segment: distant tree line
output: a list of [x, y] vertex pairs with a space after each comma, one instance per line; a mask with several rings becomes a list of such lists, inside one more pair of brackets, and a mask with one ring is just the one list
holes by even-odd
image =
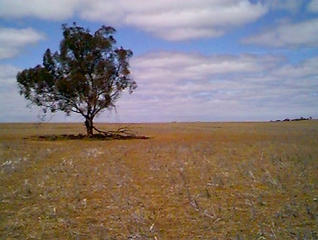
[[[307, 118], [303, 117], [292, 119], [287, 118], [283, 120], [277, 120], [274, 122], [287, 121], [301, 121], [308, 120], [312, 120], [312, 117], [311, 116]], [[271, 122], [273, 122], [272, 120]]]

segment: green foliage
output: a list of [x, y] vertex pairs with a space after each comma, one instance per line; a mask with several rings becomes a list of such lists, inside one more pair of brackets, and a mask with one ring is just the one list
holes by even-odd
[[131, 79], [128, 60], [133, 54], [131, 50], [116, 47], [116, 41], [113, 36], [115, 28], [103, 26], [93, 34], [90, 31], [78, 26], [74, 23], [70, 28], [66, 24], [62, 25], [64, 39], [60, 43], [60, 51], [52, 54], [48, 48], [43, 57], [43, 65], [38, 65], [34, 68], [26, 69], [17, 74], [17, 78], [20, 94], [32, 103], [43, 108], [44, 113], [48, 110], [52, 112], [59, 110], [66, 112], [68, 115], [72, 112], [80, 114], [88, 121], [92, 122], [95, 116], [102, 111], [106, 109], [110, 109], [114, 107], [123, 90], [129, 89], [130, 94], [137, 87], [136, 82]]

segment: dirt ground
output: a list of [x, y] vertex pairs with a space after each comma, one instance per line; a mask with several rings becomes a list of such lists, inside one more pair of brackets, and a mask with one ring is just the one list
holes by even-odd
[[32, 123], [28, 124], [0, 124], [0, 239], [190, 239], [318, 239], [318, 121], [252, 123], [181, 123], [135, 124], [97, 124], [100, 129], [113, 129], [122, 126], [127, 126], [138, 134], [151, 137], [147, 139], [119, 140], [97, 140], [85, 139], [63, 140], [37, 139], [33, 136], [86, 133], [83, 124]]

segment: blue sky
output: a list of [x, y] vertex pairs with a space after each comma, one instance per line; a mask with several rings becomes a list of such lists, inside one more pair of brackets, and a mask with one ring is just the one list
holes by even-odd
[[[18, 71], [41, 64], [43, 54], [46, 49], [57, 50], [62, 37], [61, 24], [75, 22], [94, 31], [102, 25], [111, 25], [117, 29], [116, 38], [119, 44], [134, 51], [134, 56], [131, 60], [131, 70], [138, 87], [132, 95], [124, 94], [117, 104], [117, 110], [103, 113], [98, 117], [97, 121], [126, 122], [191, 121], [257, 121], [305, 116], [318, 117], [318, 0], [159, 0], [155, 1], [143, 0], [58, 0], [54, 1], [40, 0], [0, 0], [0, 122], [39, 121], [41, 111], [35, 107], [29, 108], [26, 100], [18, 94], [15, 77]], [[82, 121], [81, 116], [66, 117], [63, 112], [47, 117], [50, 121]]]

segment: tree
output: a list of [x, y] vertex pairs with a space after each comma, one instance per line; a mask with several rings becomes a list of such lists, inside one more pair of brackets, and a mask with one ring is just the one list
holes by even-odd
[[33, 104], [42, 107], [44, 114], [48, 111], [54, 112], [58, 110], [63, 111], [68, 115], [73, 113], [81, 114], [85, 120], [85, 124], [88, 136], [93, 136], [93, 121], [96, 116], [104, 110], [113, 108], [121, 93], [127, 88], [131, 94], [137, 86], [130, 76], [129, 63], [129, 59], [133, 54], [131, 50], [116, 47], [116, 41], [113, 36], [116, 30], [114, 28], [103, 26], [93, 34], [88, 30], [74, 23], [70, 28], [65, 24], [62, 25], [64, 39], [60, 43], [60, 49], [53, 54], [51, 53], [50, 48], [46, 50], [43, 57], [43, 65], [38, 65], [34, 68], [26, 69], [17, 74], [17, 81], [21, 96], [22, 95]]

